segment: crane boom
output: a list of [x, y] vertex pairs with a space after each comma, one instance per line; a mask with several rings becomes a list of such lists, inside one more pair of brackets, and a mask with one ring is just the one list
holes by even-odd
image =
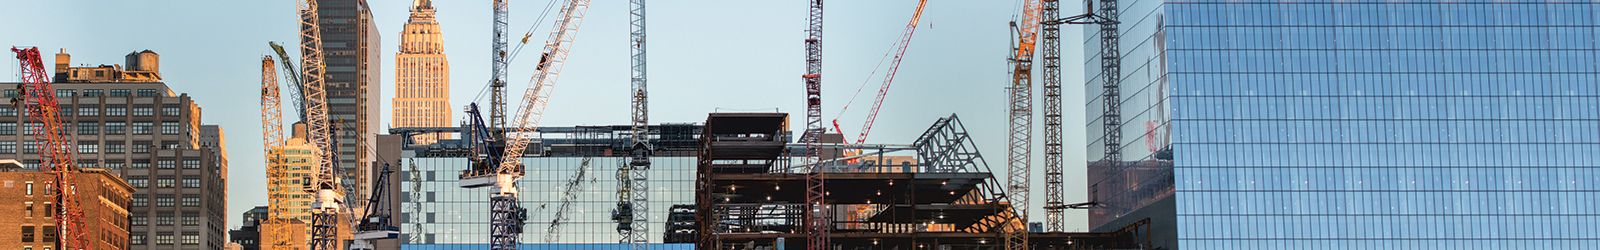
[[[1012, 55], [1012, 81], [1009, 89], [1009, 104], [1008, 191], [1007, 197], [1015, 214], [1014, 218], [1018, 221], [1014, 226], [1021, 227], [1026, 225], [1030, 191], [1029, 182], [1031, 174], [1032, 128], [1032, 70], [1038, 30], [1040, 25], [1041, 5], [1040, 0], [1025, 0], [1023, 6], [1021, 20], [1011, 23], [1017, 33], [1015, 49]], [[1011, 249], [1026, 249], [1028, 245], [1028, 236], [1023, 228], [1005, 228], [1006, 248]]]
[[337, 234], [338, 216], [344, 204], [341, 181], [335, 172], [338, 159], [334, 150], [327, 105], [325, 84], [325, 68], [317, 0], [298, 0], [297, 9], [299, 17], [301, 60], [302, 85], [305, 102], [308, 142], [314, 146], [312, 152], [317, 164], [316, 173], [306, 187], [307, 191], [314, 192], [314, 197], [309, 248], [315, 250], [340, 249], [340, 243], [336, 238]]
[[631, 77], [630, 81], [631, 121], [630, 137], [632, 141], [630, 151], [631, 160], [626, 164], [621, 164], [618, 169], [618, 207], [615, 213], [619, 216], [614, 216], [618, 224], [617, 230], [622, 236], [620, 241], [635, 250], [647, 249], [648, 229], [648, 176], [647, 171], [651, 165], [650, 156], [653, 150], [646, 137], [648, 132], [648, 95], [646, 67], [645, 28], [645, 0], [630, 0], [630, 65]]
[[76, 169], [73, 151], [75, 142], [69, 137], [70, 131], [64, 131], [56, 95], [37, 48], [13, 48], [20, 62], [20, 72], [23, 82], [17, 86], [23, 90], [22, 100], [16, 104], [25, 106], [27, 116], [40, 127], [33, 134], [35, 140], [43, 143], [43, 149], [38, 153], [41, 158], [39, 167], [40, 171], [49, 171], [53, 176], [53, 183], [49, 185], [55, 191], [51, 197], [57, 205], [55, 211], [47, 211], [55, 214], [55, 221], [60, 238], [60, 249], [75, 250], [85, 249], [89, 246], [83, 219], [83, 212], [73, 186]]
[[825, 130], [821, 117], [822, 113], [821, 100], [822, 62], [823, 0], [810, 0], [808, 12], [808, 26], [804, 42], [806, 73], [801, 77], [805, 87], [806, 107], [806, 133], [801, 137], [806, 151], [803, 157], [808, 167], [805, 179], [807, 211], [804, 223], [807, 235], [807, 250], [822, 250], [829, 249], [829, 235], [831, 221], [828, 217], [826, 201], [825, 180], [818, 162], [819, 152], [819, 141]]
[[269, 45], [274, 51], [282, 63], [283, 73], [284, 78], [288, 79], [290, 86], [290, 98], [297, 112], [297, 116], [300, 121], [304, 121], [306, 117], [303, 92], [303, 85], [299, 74], [295, 68], [293, 61], [289, 56], [282, 45], [274, 42], [269, 42]]
[[[892, 48], [893, 56], [890, 61], [890, 65], [885, 74], [883, 81], [859, 133], [854, 143], [859, 144], [864, 143], [870, 132], [881, 109], [883, 103], [886, 98], [900, 65], [909, 46], [909, 43], [915, 32], [927, 2], [926, 0], [920, 0], [915, 9], [914, 13], [904, 29], [899, 39]], [[843, 132], [838, 125], [837, 118], [833, 122], [837, 131]]]

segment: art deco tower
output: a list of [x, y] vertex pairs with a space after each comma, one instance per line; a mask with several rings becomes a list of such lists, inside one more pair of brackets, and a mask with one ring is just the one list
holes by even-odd
[[[442, 36], [439, 25], [435, 18], [435, 11], [430, 0], [414, 0], [410, 17], [401, 35], [402, 40], [396, 59], [396, 94], [393, 100], [393, 126], [398, 128], [411, 127], [444, 127], [451, 126], [451, 110], [449, 102], [449, 66], [443, 49]], [[414, 138], [418, 144], [430, 144], [444, 135], [419, 135]]]

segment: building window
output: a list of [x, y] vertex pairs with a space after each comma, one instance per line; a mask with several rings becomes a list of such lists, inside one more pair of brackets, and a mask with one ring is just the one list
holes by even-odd
[[25, 217], [33, 217], [34, 215], [34, 203], [32, 202], [25, 202]]
[[183, 161], [183, 168], [188, 169], [199, 169], [201, 164], [200, 165], [200, 160], [196, 159], [186, 159], [184, 160]]
[[11, 98], [15, 98], [20, 96], [19, 91], [16, 89], [5, 89], [4, 92], [5, 97]]
[[17, 127], [18, 129], [17, 123], [11, 123], [0, 123], [0, 135], [17, 135]]
[[[150, 168], [150, 160], [148, 159], [135, 159], [132, 163], [131, 168], [136, 169], [146, 169]], [[134, 145], [136, 150], [135, 149], [136, 152], [139, 145]]]
[[156, 236], [155, 243], [153, 244], [162, 245], [169, 245], [174, 244], [174, 236], [169, 234], [159, 234]]
[[137, 117], [149, 117], [154, 115], [154, 109], [151, 107], [135, 107], [132, 111], [133, 115]]
[[150, 141], [135, 141], [132, 145], [132, 153], [149, 153], [151, 150], [151, 146]]
[[180, 110], [178, 107], [174, 106], [164, 106], [162, 109], [162, 115], [164, 116], [173, 117], [180, 116], [181, 114]]
[[146, 235], [145, 235], [139, 234], [141, 235], [130, 235], [129, 240], [130, 245], [142, 245], [146, 244]]
[[[148, 206], [148, 201], [146, 195], [141, 194], [137, 194], [132, 196], [131, 202], [132, 206], [137, 207]], [[137, 216], [134, 218], [145, 218], [142, 216]], [[128, 180], [132, 182], [132, 179]]]
[[96, 123], [91, 123], [86, 122], [82, 123], [78, 123], [77, 125], [78, 135], [96, 135], [100, 133], [100, 126]]
[[119, 170], [123, 168], [125, 164], [122, 162], [105, 162], [107, 163], [103, 164], [105, 169], [106, 168], [112, 170]]
[[42, 124], [38, 123], [27, 123], [26, 127], [24, 129], [24, 133], [28, 135], [34, 135], [39, 134], [39, 131], [43, 130], [42, 129]]
[[105, 109], [106, 116], [114, 116], [112, 117], [121, 116], [127, 116], [127, 108], [124, 106], [107, 106]]
[[78, 153], [83, 154], [95, 154], [99, 152], [99, 145], [97, 141], [81, 141], [78, 145]]
[[148, 135], [152, 133], [153, 125], [151, 122], [133, 122], [132, 125], [131, 132], [135, 135]]
[[131, 90], [125, 89], [113, 89], [109, 91], [109, 95], [113, 97], [126, 97], [131, 96]]
[[0, 116], [17, 116], [18, 112], [16, 108], [12, 107], [0, 107]]
[[56, 91], [56, 97], [72, 97], [76, 95], [76, 90], [66, 89], [59, 89], [57, 90]]
[[166, 169], [171, 169], [176, 168], [176, 161], [174, 160], [158, 160], [157, 163], [157, 168]]
[[[201, 198], [197, 197], [186, 196], [182, 198], [182, 205], [185, 206], [192, 207], [196, 207], [200, 206], [200, 202]], [[191, 216], [186, 216], [185, 219], [193, 218], [195, 218]]]
[[21, 226], [21, 242], [34, 242], [34, 237], [35, 235], [33, 226]]
[[114, 144], [106, 144], [105, 149], [106, 153], [119, 154], [126, 152], [126, 145], [119, 142], [110, 142]]
[[179, 149], [178, 145], [179, 145], [177, 141], [162, 141], [161, 145], [163, 149]]
[[83, 117], [91, 117], [99, 115], [99, 107], [79, 107], [78, 110], [78, 116]]
[[[137, 188], [144, 188], [148, 187], [148, 180], [146, 179], [142, 179], [142, 177], [139, 178], [126, 180], [129, 182], [130, 186]], [[136, 162], [135, 166], [139, 165]]]
[[57, 231], [54, 226], [42, 226], [41, 234], [43, 237], [40, 242], [55, 242], [57, 238], [56, 235]]
[[[176, 180], [169, 177], [161, 177], [156, 180], [157, 187], [165, 188], [176, 187]], [[158, 206], [169, 206], [173, 203], [171, 197], [166, 197], [167, 201], [162, 204], [160, 198], [158, 198]], [[165, 204], [167, 205], [160, 205]]]
[[[175, 198], [170, 194], [158, 194], [156, 200], [156, 206], [165, 207], [170, 207], [175, 205]], [[171, 215], [167, 214], [161, 217], [168, 217], [165, 219], [170, 221]], [[170, 222], [166, 223], [170, 225]]]
[[190, 188], [199, 188], [201, 184], [201, 181], [195, 176], [186, 176], [182, 181], [183, 187]]
[[194, 226], [199, 225], [199, 221], [198, 217], [192, 214], [186, 214], [182, 217], [181, 221], [182, 225], [189, 226]]
[[198, 233], [192, 232], [187, 232], [182, 235], [182, 244], [187, 245], [198, 245], [200, 242]]
[[106, 122], [105, 125], [105, 134], [112, 135], [122, 135], [126, 133], [126, 123], [122, 122]]
[[15, 154], [17, 150], [16, 149], [16, 142], [12, 141], [0, 141], [0, 154]]
[[104, 91], [99, 89], [85, 89], [83, 93], [84, 98], [85, 97], [98, 97], [103, 95]]
[[170, 123], [165, 123], [161, 124], [161, 130], [162, 134], [167, 135], [179, 135], [179, 124], [175, 123]]
[[98, 164], [96, 160], [79, 160], [78, 165], [78, 167], [83, 168], [95, 168], [99, 165]]
[[141, 226], [148, 225], [148, 217], [138, 216], [133, 216], [131, 220], [131, 224], [137, 226]]
[[26, 195], [30, 196], [34, 194], [34, 187], [33, 182], [26, 182], [25, 185], [25, 195]]
[[36, 154], [41, 148], [40, 142], [36, 141], [23, 141], [23, 154]]
[[153, 97], [157, 96], [157, 90], [155, 89], [139, 89], [137, 93], [138, 93], [138, 96], [143, 97]]

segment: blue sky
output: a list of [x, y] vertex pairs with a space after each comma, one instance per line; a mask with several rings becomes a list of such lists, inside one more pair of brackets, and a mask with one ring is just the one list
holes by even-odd
[[[8, 14], [0, 17], [0, 45], [38, 46], [48, 54], [65, 47], [77, 64], [119, 64], [126, 53], [147, 48], [162, 54], [163, 77], [175, 91], [190, 94], [204, 110], [203, 122], [224, 127], [230, 156], [228, 218], [231, 229], [239, 224], [237, 215], [253, 206], [266, 205], [257, 95], [260, 57], [269, 53], [266, 41], [292, 42], [297, 36], [293, 0], [262, 1], [142, 0], [120, 1], [56, 0], [8, 2]], [[713, 111], [782, 111], [801, 115], [803, 58], [806, 1], [745, 1], [701, 0], [652, 2], [649, 7], [649, 77], [652, 122], [697, 122]], [[960, 115], [995, 171], [1005, 171], [1007, 56], [1011, 37], [1007, 24], [1018, 10], [1015, 1], [962, 1], [932, 0], [929, 5], [868, 143], [909, 143], [935, 119], [954, 113]], [[594, 1], [543, 124], [553, 126], [626, 124], [628, 117], [628, 34], [626, 1]], [[824, 39], [824, 119], [833, 119], [859, 86], [869, 84], [848, 112], [838, 116], [849, 137], [854, 137], [880, 79], [867, 77], [912, 14], [915, 1], [829, 1]], [[452, 69], [452, 105], [460, 107], [474, 100], [488, 77], [490, 1], [435, 1]], [[1083, 104], [1081, 26], [1063, 29], [1064, 92], [1067, 202], [1084, 201]], [[382, 39], [381, 83], [382, 127], [388, 128], [394, 75], [393, 57], [411, 0], [370, 0]], [[514, 37], [535, 26], [528, 50], [535, 51], [547, 35], [548, 24], [532, 24], [549, 0], [511, 2], [511, 29]], [[532, 71], [532, 56], [524, 56], [510, 65], [511, 97], [520, 96]], [[1034, 207], [1043, 204], [1042, 131], [1035, 130]], [[1068, 230], [1084, 231], [1084, 214], [1072, 211], [1067, 220]], [[15, 60], [6, 59], [0, 73], [16, 82]], [[1079, 4], [1063, 4], [1063, 13], [1080, 13]], [[1044, 217], [1036, 207], [1031, 214], [1036, 222]]]

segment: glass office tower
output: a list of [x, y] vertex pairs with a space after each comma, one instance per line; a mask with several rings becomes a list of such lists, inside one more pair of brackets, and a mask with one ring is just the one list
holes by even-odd
[[1106, 232], [1148, 219], [1158, 246], [1187, 249], [1600, 249], [1600, 120], [1600, 1], [1361, 1], [1147, 0], [1121, 3], [1121, 160], [1103, 161], [1102, 107], [1098, 28], [1085, 28], [1088, 150], [1090, 196], [1104, 205], [1090, 211], [1090, 228]]

